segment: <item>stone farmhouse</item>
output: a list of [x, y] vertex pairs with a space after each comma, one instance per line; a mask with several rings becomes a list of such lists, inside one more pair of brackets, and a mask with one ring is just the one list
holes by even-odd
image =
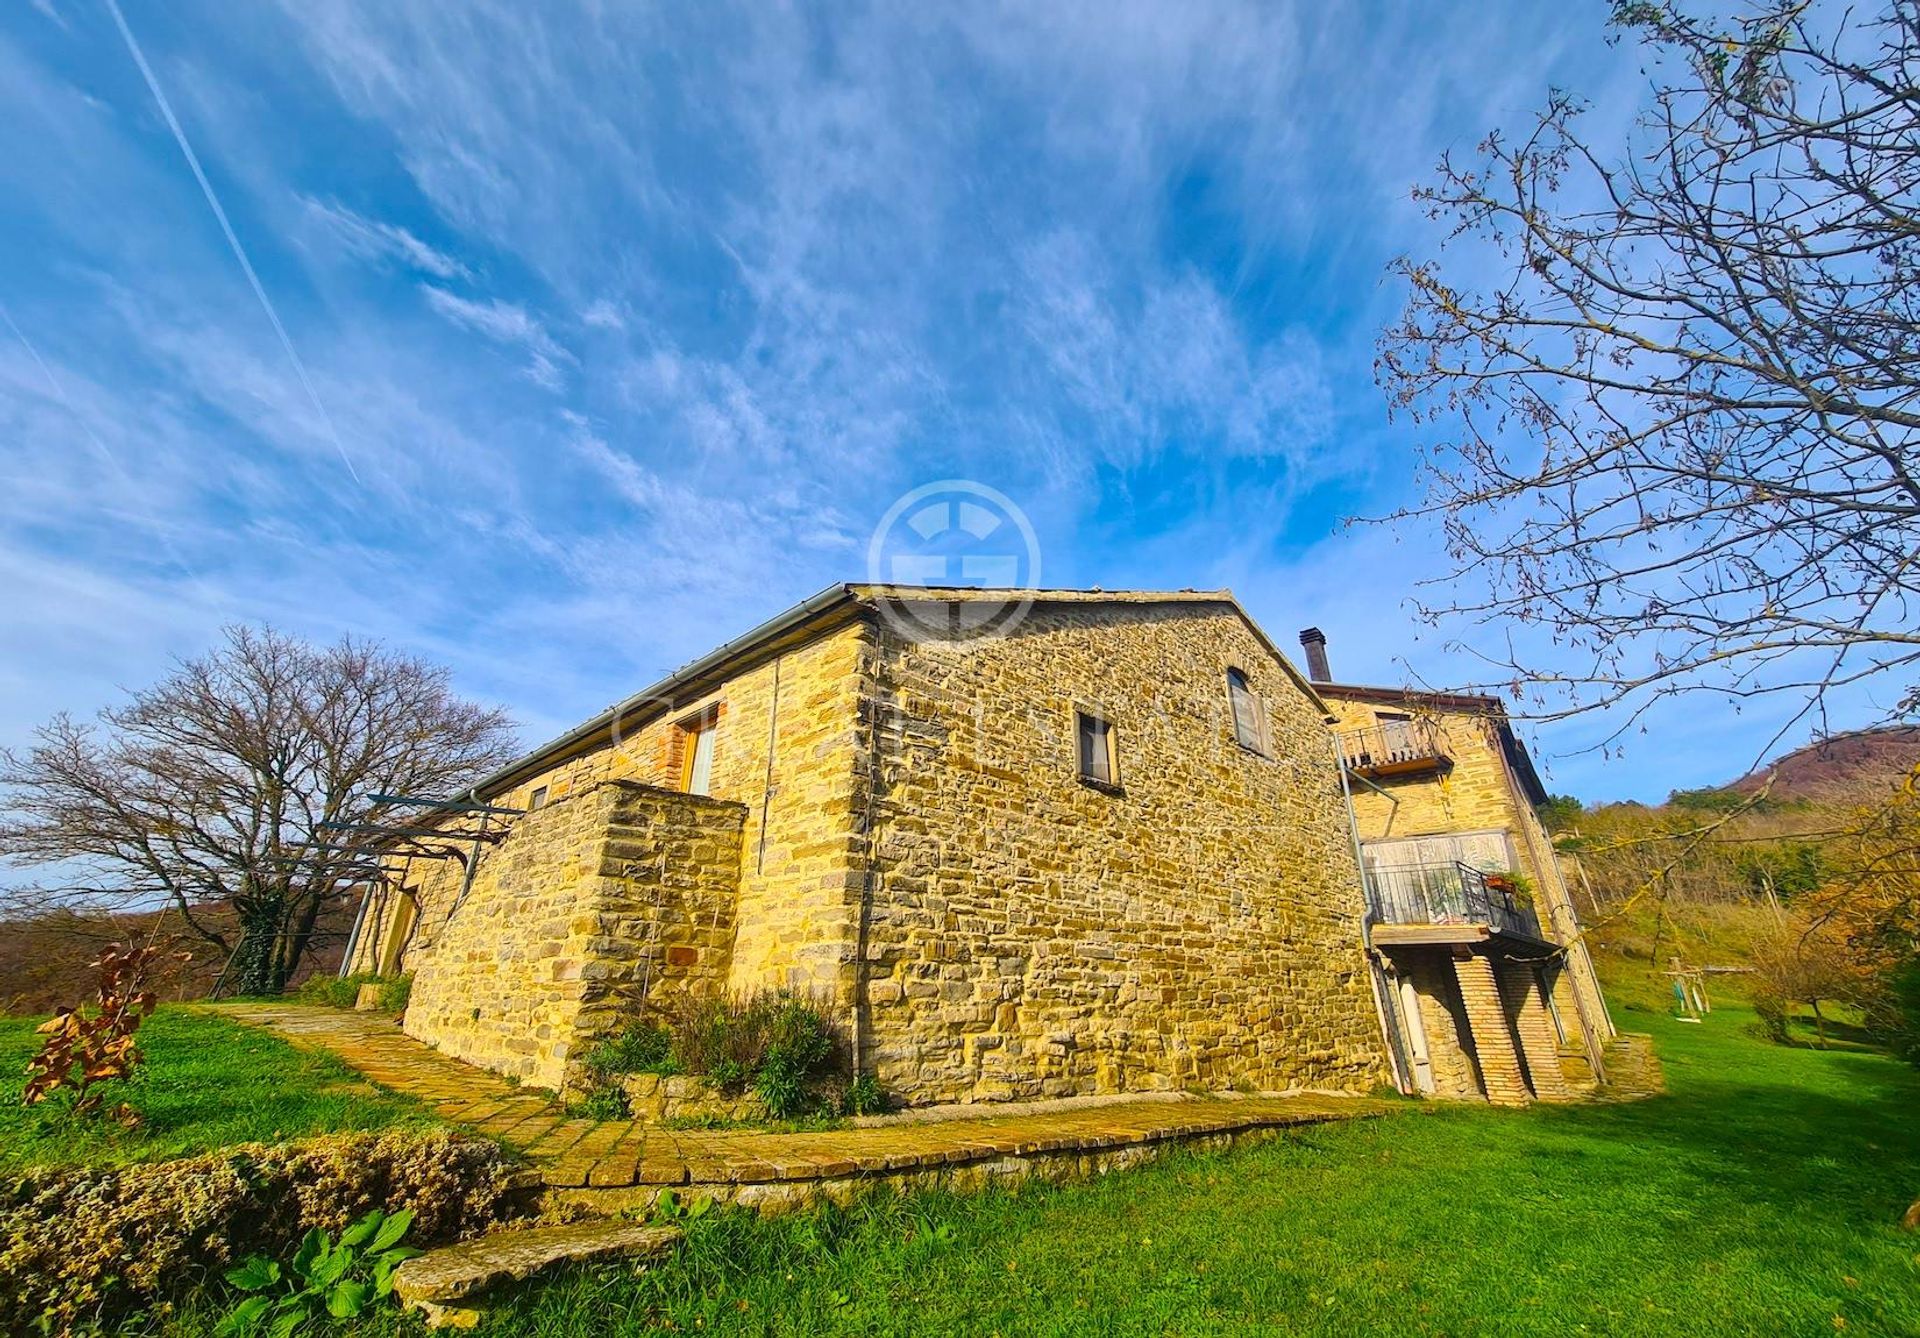
[[[405, 1030], [451, 1056], [548, 1087], [568, 1087], [586, 1046], [683, 996], [776, 987], [809, 993], [845, 1035], [853, 1066], [911, 1105], [1193, 1089], [1366, 1091], [1388, 1081], [1407, 1091], [1504, 1102], [1568, 1098], [1602, 1080], [1609, 1025], [1551, 849], [1532, 814], [1540, 784], [1496, 700], [1333, 685], [1318, 632], [1306, 634], [1312, 678], [1300, 673], [1227, 592], [999, 591], [834, 585], [500, 770], [424, 826], [480, 832], [465, 843], [396, 838], [383, 848], [387, 878], [367, 891], [343, 970], [414, 973]], [[980, 637], [926, 635], [1012, 605], [1021, 614]]]

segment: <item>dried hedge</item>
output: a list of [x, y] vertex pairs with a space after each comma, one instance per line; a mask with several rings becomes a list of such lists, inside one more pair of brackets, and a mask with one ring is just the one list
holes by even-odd
[[410, 1243], [424, 1244], [468, 1237], [519, 1211], [521, 1178], [496, 1144], [446, 1131], [331, 1135], [294, 1144], [240, 1144], [220, 1152], [155, 1164], [36, 1173], [0, 1187], [0, 1332], [21, 1333], [43, 1326], [57, 1334], [107, 1326], [139, 1313], [163, 1313], [170, 1299], [206, 1282], [233, 1261], [250, 1253], [284, 1256], [310, 1226], [336, 1232], [371, 1208], [414, 1210]]

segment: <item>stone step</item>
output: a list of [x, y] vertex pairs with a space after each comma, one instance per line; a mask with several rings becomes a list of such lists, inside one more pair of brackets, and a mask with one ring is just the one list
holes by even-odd
[[1665, 1092], [1664, 1073], [1654, 1050], [1651, 1035], [1621, 1032], [1606, 1044], [1604, 1062], [1608, 1078], [1607, 1095], [1614, 1100], [1629, 1100]]
[[503, 1283], [522, 1280], [557, 1264], [614, 1258], [646, 1260], [667, 1255], [682, 1238], [681, 1230], [618, 1219], [601, 1219], [572, 1225], [508, 1229], [463, 1243], [436, 1249], [402, 1263], [394, 1274], [394, 1292], [406, 1306], [421, 1309], [430, 1327], [472, 1327], [480, 1321], [485, 1293]]

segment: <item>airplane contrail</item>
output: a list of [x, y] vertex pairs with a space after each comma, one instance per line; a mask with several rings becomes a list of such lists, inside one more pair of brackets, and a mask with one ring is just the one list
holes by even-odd
[[254, 269], [215, 192], [123, 14], [116, 0], [103, 0], [158, 105], [176, 143], [186, 159], [232, 251], [249, 282], [328, 435], [356, 484], [361, 480], [287, 332]]

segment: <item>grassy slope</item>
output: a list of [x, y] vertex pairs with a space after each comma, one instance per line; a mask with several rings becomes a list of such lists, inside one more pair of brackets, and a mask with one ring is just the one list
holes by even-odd
[[1920, 1187], [1920, 1076], [1878, 1055], [1769, 1047], [1744, 1033], [1749, 1014], [1729, 1008], [1698, 1028], [1642, 1013], [1629, 1023], [1656, 1031], [1671, 1083], [1669, 1097], [1624, 1106], [1539, 1107], [1520, 1113], [1429, 1106], [1391, 1119], [1328, 1127], [1238, 1154], [1190, 1157], [1084, 1186], [963, 1199], [879, 1200], [859, 1210], [759, 1223], [729, 1214], [696, 1222], [682, 1259], [636, 1279], [614, 1270], [578, 1272], [529, 1288], [490, 1321], [489, 1332], [521, 1334], [636, 1333], [664, 1320], [681, 1331], [728, 1333], [900, 1332], [1103, 1333], [1751, 1333], [1920, 1333], [1920, 1244], [1893, 1225]]
[[373, 1087], [335, 1059], [294, 1049], [279, 1038], [207, 1013], [162, 1006], [139, 1033], [149, 1062], [143, 1077], [113, 1100], [129, 1099], [146, 1117], [142, 1128], [127, 1132], [101, 1120], [74, 1125], [46, 1106], [28, 1109], [20, 1105], [24, 1066], [38, 1047], [34, 1019], [0, 1018], [0, 1173], [48, 1165], [159, 1160], [245, 1141], [269, 1141], [333, 1131], [363, 1130], [434, 1121], [418, 1104]]
[[[1589, 913], [1581, 902], [1589, 946], [1612, 1008], [1666, 1012], [1671, 1004], [1671, 979], [1663, 973], [1676, 954], [1689, 966], [1741, 967], [1750, 962], [1755, 944], [1778, 930], [1780, 922], [1768, 907], [1747, 903], [1695, 905], [1672, 904], [1659, 917], [1651, 901], [1606, 916]], [[1738, 974], [1715, 974], [1706, 979], [1715, 1006], [1723, 999], [1736, 1003], [1744, 999], [1748, 978]], [[1640, 1023], [1631, 1017], [1624, 1019], [1631, 1029]]]

